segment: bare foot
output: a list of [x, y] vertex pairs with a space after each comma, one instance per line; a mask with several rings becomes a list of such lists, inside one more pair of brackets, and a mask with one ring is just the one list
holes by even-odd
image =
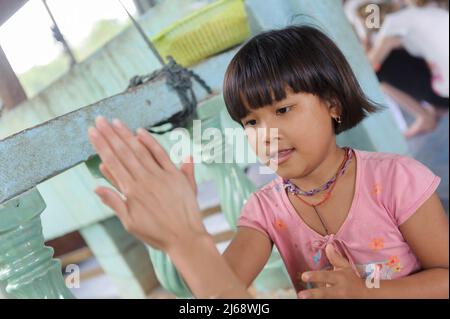
[[434, 107], [430, 105], [423, 105], [426, 112], [416, 118], [415, 122], [402, 134], [408, 139], [420, 134], [428, 133], [434, 130], [437, 126], [438, 116], [436, 111]]

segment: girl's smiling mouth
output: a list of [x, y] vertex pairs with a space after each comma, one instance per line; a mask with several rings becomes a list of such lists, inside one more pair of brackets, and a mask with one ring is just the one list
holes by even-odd
[[295, 148], [285, 148], [287, 149], [282, 149], [278, 151], [271, 154], [269, 158], [271, 162], [276, 163], [274, 164], [280, 165], [288, 160], [294, 152]]

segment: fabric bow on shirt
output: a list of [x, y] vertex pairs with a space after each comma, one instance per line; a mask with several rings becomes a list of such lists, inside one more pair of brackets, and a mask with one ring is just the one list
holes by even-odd
[[359, 277], [361, 277], [359, 273], [356, 268], [355, 264], [351, 255], [348, 250], [347, 246], [343, 240], [336, 238], [334, 234], [330, 234], [323, 237], [319, 239], [312, 241], [312, 248], [315, 250], [314, 261], [317, 265], [326, 256], [325, 249], [328, 244], [331, 244], [338, 253], [339, 254], [344, 257], [348, 260], [352, 268]]

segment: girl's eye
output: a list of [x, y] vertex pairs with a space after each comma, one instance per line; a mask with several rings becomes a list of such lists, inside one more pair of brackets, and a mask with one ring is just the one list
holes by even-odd
[[288, 106], [284, 107], [277, 109], [276, 113], [277, 115], [280, 114], [284, 114], [290, 111], [291, 110], [291, 106]]
[[251, 126], [256, 125], [256, 120], [249, 120], [244, 122], [244, 126]]

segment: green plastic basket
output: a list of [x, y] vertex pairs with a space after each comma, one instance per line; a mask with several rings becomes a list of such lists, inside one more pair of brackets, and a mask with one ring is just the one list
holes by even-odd
[[173, 57], [178, 63], [186, 67], [196, 63], [245, 41], [250, 36], [250, 30], [243, 0], [220, 0], [197, 11], [173, 24], [150, 39], [164, 59], [169, 55]]

